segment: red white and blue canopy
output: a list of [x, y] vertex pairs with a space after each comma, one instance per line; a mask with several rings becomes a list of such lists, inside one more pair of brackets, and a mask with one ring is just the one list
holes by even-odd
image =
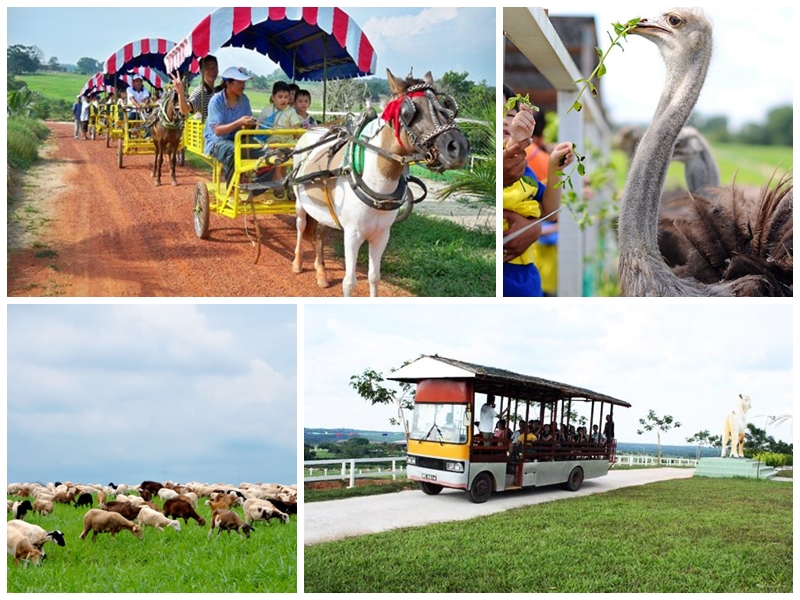
[[163, 89], [170, 81], [166, 75], [156, 69], [145, 67], [139, 67], [124, 73], [109, 74], [107, 73], [98, 73], [89, 78], [81, 91], [81, 95], [100, 93], [104, 91], [109, 91], [113, 92], [115, 84], [119, 87], [125, 88], [133, 85], [133, 75], [138, 74], [153, 87]]
[[224, 47], [239, 47], [254, 50], [270, 58], [291, 78], [297, 81], [350, 78], [374, 74], [377, 62], [374, 48], [356, 22], [340, 9], [332, 7], [314, 8], [288, 7], [225, 7], [218, 9], [203, 19], [188, 36], [168, 52], [164, 61], [168, 72], [185, 70], [199, 59]]
[[[165, 39], [150, 39], [146, 38], [126, 44], [106, 60], [103, 66], [103, 73], [111, 75], [130, 72], [139, 68], [152, 69], [156, 70], [162, 79], [167, 83], [168, 79], [163, 73], [164, 67], [164, 56], [175, 47], [176, 43]], [[191, 74], [197, 74], [199, 70], [195, 64]], [[156, 85], [156, 87], [163, 87], [163, 85]]]

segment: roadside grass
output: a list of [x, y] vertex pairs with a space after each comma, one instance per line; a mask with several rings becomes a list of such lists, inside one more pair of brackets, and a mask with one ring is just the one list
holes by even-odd
[[[412, 213], [407, 220], [392, 227], [390, 239], [381, 264], [382, 279], [423, 297], [492, 297], [496, 296], [495, 237], [493, 232], [489, 233], [470, 230], [453, 223]], [[340, 258], [344, 256], [342, 238], [339, 234], [334, 240], [334, 254]], [[364, 244], [359, 252], [358, 265], [368, 264], [368, 246]]]
[[[272, 521], [270, 526], [259, 523], [249, 539], [226, 533], [207, 539], [209, 524], [201, 528], [192, 519], [179, 533], [167, 527], [162, 533], [148, 526], [141, 541], [124, 530], [113, 539], [107, 534], [99, 534], [94, 543], [90, 532], [84, 541], [78, 538], [83, 528], [82, 520], [86, 510], [58, 503], [53, 514], [43, 517], [29, 512], [25, 520], [49, 530], [58, 529], [64, 533], [66, 545], [62, 548], [49, 543], [44, 546], [47, 557], [40, 568], [15, 566], [12, 557], [7, 557], [7, 592], [147, 592], [154, 593], [173, 592], [269, 592], [296, 593], [297, 519], [293, 514], [288, 525]], [[201, 504], [196, 511], [208, 521], [211, 509]]]
[[38, 149], [51, 133], [44, 123], [35, 119], [15, 116], [7, 119], [7, 160], [8, 166], [14, 169], [23, 170], [33, 165], [38, 159]]
[[307, 503], [356, 497], [393, 493], [410, 489], [415, 489], [419, 486], [414, 482], [403, 479], [398, 480], [381, 484], [357, 486], [353, 488], [310, 489], [305, 486], [303, 501]]
[[600, 494], [520, 508], [475, 519], [386, 532], [305, 547], [305, 592], [494, 592], [616, 592], [639, 593], [678, 592], [791, 592], [793, 588], [792, 520], [792, 484], [745, 479], [690, 478], [627, 488]]

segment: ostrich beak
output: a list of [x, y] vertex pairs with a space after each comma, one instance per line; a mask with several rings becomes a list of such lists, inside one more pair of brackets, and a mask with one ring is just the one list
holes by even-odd
[[662, 33], [668, 32], [669, 30], [653, 21], [645, 19], [641, 19], [630, 33], [647, 37], [652, 36], [657, 37]]

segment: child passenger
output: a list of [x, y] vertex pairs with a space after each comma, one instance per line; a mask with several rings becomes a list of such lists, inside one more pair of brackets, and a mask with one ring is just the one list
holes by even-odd
[[311, 103], [311, 95], [308, 90], [300, 89], [296, 94], [294, 107], [297, 114], [302, 120], [301, 127], [308, 129], [317, 125], [318, 124], [314, 117], [308, 114], [308, 109]]

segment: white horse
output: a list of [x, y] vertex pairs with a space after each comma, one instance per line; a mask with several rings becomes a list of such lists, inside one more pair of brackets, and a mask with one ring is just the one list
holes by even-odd
[[356, 262], [359, 249], [366, 240], [369, 245], [369, 279], [370, 296], [378, 296], [381, 258], [389, 239], [390, 229], [401, 207], [408, 197], [406, 167], [411, 161], [425, 161], [429, 168], [439, 171], [458, 168], [464, 164], [469, 149], [468, 142], [455, 123], [457, 106], [451, 97], [436, 92], [430, 71], [422, 79], [397, 79], [387, 68], [387, 78], [394, 97], [387, 105], [380, 119], [372, 122], [372, 131], [349, 132], [342, 128], [332, 130], [313, 129], [300, 138], [295, 149], [295, 166], [290, 178], [296, 199], [298, 237], [292, 269], [294, 273], [302, 273], [302, 239], [306, 237], [314, 242], [316, 252], [315, 263], [317, 285], [324, 288], [328, 286], [323, 257], [324, 229], [329, 228], [341, 229], [344, 235], [345, 271], [343, 282], [344, 297], [352, 295], [356, 281]]
[[730, 441], [731, 449], [730, 457], [743, 457], [743, 448], [747, 424], [746, 413], [751, 407], [751, 400], [749, 395], [745, 395], [739, 394], [737, 402], [736, 408], [727, 415], [724, 422], [722, 440], [722, 449], [721, 456], [726, 457], [726, 446]]

